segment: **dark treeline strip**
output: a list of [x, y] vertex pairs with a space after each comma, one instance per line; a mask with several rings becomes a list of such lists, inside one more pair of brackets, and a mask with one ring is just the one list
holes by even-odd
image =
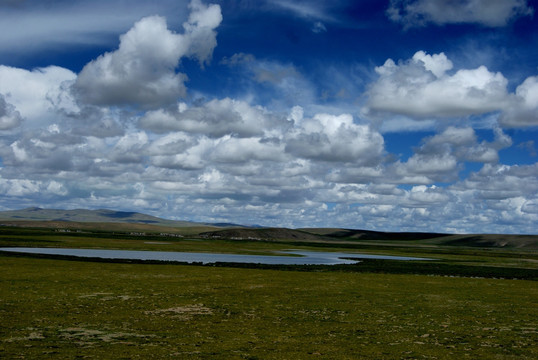
[[[290, 246], [315, 247], [317, 248], [365, 250], [386, 251], [405, 253], [408, 252], [413, 254], [409, 256], [416, 256], [416, 254], [428, 254], [432, 256], [436, 254], [465, 255], [478, 255], [491, 254], [496, 257], [519, 258], [525, 258], [538, 259], [538, 254], [535, 252], [517, 249], [493, 248], [481, 248], [471, 247], [467, 248], [461, 247], [449, 247], [445, 246], [427, 247], [409, 246], [401, 245], [395, 246], [379, 244], [344, 243], [324, 242], [305, 242], [283, 241], [256, 240], [256, 242], [275, 243]], [[239, 240], [226, 240], [224, 239], [219, 241], [237, 242]]]

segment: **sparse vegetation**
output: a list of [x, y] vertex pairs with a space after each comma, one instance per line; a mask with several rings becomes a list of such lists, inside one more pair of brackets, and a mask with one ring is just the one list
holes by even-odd
[[3, 256], [0, 261], [1, 284], [0, 358], [141, 358], [282, 359], [304, 359], [319, 356], [332, 359], [363, 358], [500, 358], [534, 359], [538, 354], [538, 330], [537, 283], [532, 281], [464, 278], [436, 276], [332, 272], [307, 272], [172, 265], [112, 264]]
[[176, 237], [137, 228], [130, 232], [147, 232], [144, 236], [129, 235], [129, 231], [108, 231], [103, 227], [57, 233], [54, 228], [0, 227], [0, 246], [37, 246], [174, 251], [199, 251], [254, 254], [268, 254], [275, 250], [294, 248], [429, 257], [439, 259], [433, 262], [364, 261], [356, 265], [330, 266], [272, 266], [228, 264], [201, 266], [121, 262], [113, 263], [55, 259], [0, 253], [0, 358], [86, 358], [287, 359], [328, 358], [332, 359], [377, 358], [389, 359], [412, 358], [441, 359], [464, 358], [535, 359], [538, 355], [538, 255], [533, 249], [493, 247], [485, 248], [457, 245], [446, 246], [436, 238], [417, 240], [379, 240], [302, 238], [253, 240], [207, 239], [195, 235], [208, 230], [184, 228], [184, 237]]

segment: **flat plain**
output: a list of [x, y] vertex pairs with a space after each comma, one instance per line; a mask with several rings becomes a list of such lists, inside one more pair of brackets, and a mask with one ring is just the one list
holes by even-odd
[[183, 264], [85, 261], [69, 258], [48, 258], [0, 253], [0, 359], [70, 358], [119, 359], [123, 358], [240, 359], [413, 359], [451, 359], [455, 358], [534, 359], [538, 357], [538, 255], [535, 250], [440, 246], [429, 241], [379, 242], [351, 240], [336, 243], [281, 240], [270, 241], [211, 239], [189, 236], [181, 238], [99, 231], [95, 232], [67, 233], [48, 229], [3, 227], [0, 233], [0, 246], [42, 246], [61, 247], [269, 254], [275, 250], [298, 249], [420, 256], [436, 258], [435, 262], [364, 261], [356, 265], [328, 266], [241, 266], [237, 265], [200, 266]]

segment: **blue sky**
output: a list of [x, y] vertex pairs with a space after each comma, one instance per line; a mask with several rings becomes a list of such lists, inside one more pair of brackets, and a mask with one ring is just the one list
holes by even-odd
[[538, 26], [537, 1], [436, 0], [338, 1], [244, 0], [206, 1], [197, 0], [148, 2], [115, 0], [77, 1], [3, 0], [0, 5], [0, 210], [39, 206], [47, 208], [107, 208], [142, 212], [173, 219], [296, 227], [339, 227], [397, 231], [536, 233], [538, 221]]

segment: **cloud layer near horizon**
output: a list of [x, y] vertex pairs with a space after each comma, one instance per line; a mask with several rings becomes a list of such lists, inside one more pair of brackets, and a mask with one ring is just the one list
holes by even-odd
[[[223, 221], [280, 226], [335, 226], [390, 230], [470, 232], [534, 232], [538, 217], [538, 165], [500, 165], [498, 152], [513, 145], [512, 140], [502, 129], [538, 126], [538, 77], [529, 76], [511, 92], [508, 88], [508, 79], [500, 72], [491, 71], [485, 66], [458, 69], [444, 53], [430, 54], [418, 50], [411, 59], [389, 60], [371, 70], [376, 73], [362, 95], [365, 100], [352, 114], [317, 105], [307, 78], [294, 66], [239, 53], [222, 61], [220, 66], [236, 66], [248, 78], [274, 92], [304, 94], [291, 107], [275, 98], [272, 107], [244, 98], [227, 97], [189, 101], [188, 75], [179, 63], [193, 59], [201, 66], [208, 66], [217, 43], [217, 29], [222, 20], [221, 7], [192, 0], [182, 33], [170, 30], [163, 16], [143, 17], [120, 37], [118, 47], [88, 62], [79, 74], [56, 65], [32, 70], [0, 65], [0, 192], [4, 199], [0, 206], [8, 208], [45, 204], [49, 207], [134, 209], [165, 217], [203, 221]], [[386, 129], [403, 128], [407, 122], [426, 123], [437, 132], [424, 138], [407, 158], [386, 149]], [[493, 116], [490, 141], [481, 139], [467, 118]], [[463, 171], [468, 164], [476, 166], [476, 171]]]

